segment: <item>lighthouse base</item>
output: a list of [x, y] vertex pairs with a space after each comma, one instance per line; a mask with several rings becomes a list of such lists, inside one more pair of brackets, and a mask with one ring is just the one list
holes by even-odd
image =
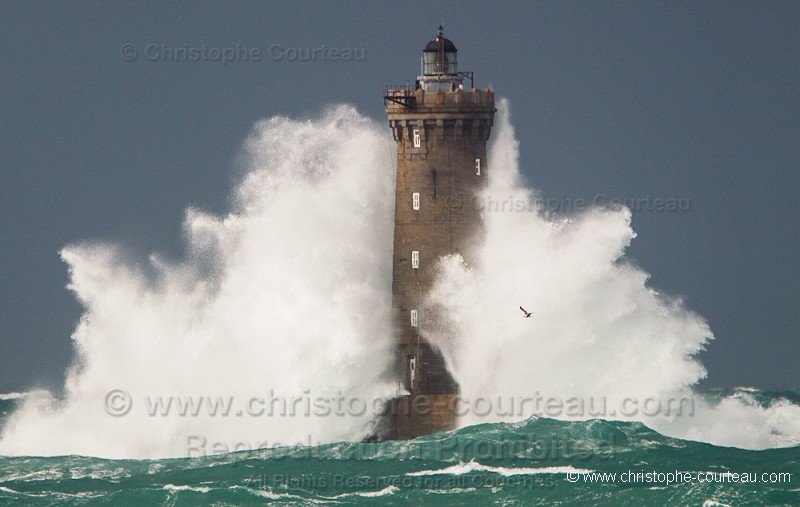
[[452, 430], [456, 428], [459, 397], [457, 393], [451, 394], [414, 394], [401, 396], [394, 399], [391, 413], [393, 418], [392, 439], [411, 439], [436, 432]]

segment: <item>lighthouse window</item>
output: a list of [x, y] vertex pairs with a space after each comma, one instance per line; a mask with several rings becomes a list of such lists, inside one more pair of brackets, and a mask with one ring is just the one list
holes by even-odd
[[414, 327], [418, 327], [418, 311], [416, 310], [411, 310], [410, 313], [411, 326]]
[[408, 366], [409, 372], [408, 370], [409, 383], [412, 390], [415, 388], [416, 364], [416, 358], [413, 356], [409, 356]]
[[412, 194], [412, 209], [415, 210], [419, 210], [420, 208], [420, 193], [416, 192]]
[[481, 162], [480, 158], [476, 158], [475, 161], [475, 163], [476, 175], [479, 176], [481, 175]]
[[411, 260], [411, 265], [412, 269], [417, 269], [419, 266], [419, 251], [412, 251]]
[[420, 133], [418, 129], [414, 129], [413, 132], [413, 144], [415, 148], [417, 148], [421, 147], [421, 140]]

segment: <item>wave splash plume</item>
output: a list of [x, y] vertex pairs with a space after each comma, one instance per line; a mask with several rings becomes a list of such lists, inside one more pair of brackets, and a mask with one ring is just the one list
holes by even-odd
[[[73, 334], [76, 359], [68, 374], [63, 400], [41, 393], [27, 396], [2, 427], [0, 454], [45, 456], [73, 454], [117, 458], [185, 457], [201, 438], [210, 452], [213, 444], [245, 443], [242, 449], [360, 440], [370, 431], [373, 407], [325, 417], [252, 417], [247, 414], [150, 415], [143, 405], [146, 396], [232, 396], [238, 409], [253, 396], [311, 399], [383, 400], [392, 397], [396, 385], [390, 374], [395, 349], [390, 325], [394, 177], [392, 167], [394, 148], [385, 128], [361, 116], [351, 107], [339, 106], [315, 120], [299, 121], [278, 117], [257, 123], [243, 149], [245, 174], [234, 193], [232, 209], [225, 217], [188, 209], [184, 224], [187, 254], [177, 263], [154, 255], [142, 263], [133, 262], [114, 244], [81, 244], [65, 247], [61, 255], [69, 267], [72, 289], [86, 310]], [[742, 393], [707, 401], [694, 395], [691, 386], [706, 375], [696, 356], [713, 336], [706, 321], [675, 298], [664, 296], [647, 285], [648, 274], [625, 260], [624, 251], [634, 238], [629, 209], [594, 209], [572, 216], [544, 215], [531, 206], [492, 210], [491, 202], [533, 203], [535, 193], [522, 183], [507, 102], [500, 101], [489, 159], [489, 188], [485, 197], [486, 238], [474, 266], [466, 266], [458, 256], [441, 260], [437, 284], [428, 299], [429, 315], [448, 315], [447, 322], [422, 320], [428, 334], [443, 352], [466, 401], [503, 398], [602, 399], [611, 410], [629, 399], [660, 402], [693, 398], [692, 414], [670, 415], [644, 413], [560, 414], [563, 419], [632, 419], [670, 436], [747, 448], [790, 446], [800, 443], [800, 405], [783, 399], [760, 404]], [[469, 409], [460, 424], [513, 422], [533, 415], [492, 411], [484, 417]], [[133, 402], [123, 414], [109, 414], [109, 391], [122, 390]], [[531, 319], [521, 318], [519, 304], [534, 313]]]
[[[189, 208], [184, 224], [187, 245], [185, 258], [176, 264], [153, 255], [143, 266], [125, 261], [125, 254], [111, 244], [71, 245], [61, 251], [71, 275], [70, 287], [86, 309], [73, 335], [76, 360], [66, 382], [64, 400], [33, 396], [8, 420], [0, 442], [0, 454], [54, 455], [65, 454], [139, 458], [187, 455], [187, 447], [202, 437], [208, 444], [245, 443], [245, 447], [359, 439], [368, 431], [372, 412], [347, 411], [343, 417], [277, 417], [149, 416], [143, 403], [146, 396], [232, 396], [241, 408], [250, 397], [291, 397], [381, 399], [391, 394], [392, 384], [383, 378], [391, 357], [391, 242], [393, 203], [390, 146], [384, 130], [344, 105], [311, 122], [278, 117], [257, 123], [246, 143], [242, 159], [247, 173], [234, 194], [233, 211], [220, 217]], [[114, 418], [104, 411], [105, 397], [113, 388], [125, 391], [133, 402], [128, 414]]]
[[[599, 418], [637, 420], [671, 436], [746, 448], [787, 446], [800, 444], [800, 406], [783, 399], [766, 407], [740, 396], [707, 402], [690, 388], [707, 374], [696, 356], [714, 336], [705, 320], [685, 307], [680, 298], [665, 296], [647, 285], [648, 274], [625, 259], [625, 250], [635, 237], [629, 208], [595, 208], [573, 216], [545, 215], [536, 208], [536, 194], [522, 183], [518, 162], [518, 145], [510, 121], [508, 103], [501, 100], [489, 156], [489, 187], [481, 197], [486, 225], [486, 239], [474, 266], [467, 266], [459, 255], [441, 260], [439, 278], [426, 303], [435, 315], [448, 315], [446, 322], [434, 322], [427, 331], [443, 352], [461, 388], [463, 399], [474, 406], [462, 409], [461, 425], [518, 420], [521, 401], [529, 399], [524, 416], [536, 415], [535, 407], [552, 417], [580, 419]], [[534, 313], [533, 318], [522, 318], [519, 305]], [[549, 412], [546, 403], [557, 402]]]

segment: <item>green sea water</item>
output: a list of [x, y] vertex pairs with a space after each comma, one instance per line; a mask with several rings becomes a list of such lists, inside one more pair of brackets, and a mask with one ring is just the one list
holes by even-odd
[[[748, 450], [669, 438], [635, 422], [596, 420], [574, 422], [537, 418], [513, 424], [483, 424], [413, 440], [365, 444], [346, 442], [310, 447], [280, 448], [238, 452], [194, 458], [150, 460], [113, 460], [75, 456], [49, 457], [0, 457], [0, 504], [17, 505], [320, 505], [734, 505], [800, 505], [800, 447]], [[9, 413], [11, 402], [2, 401], [0, 413]]]

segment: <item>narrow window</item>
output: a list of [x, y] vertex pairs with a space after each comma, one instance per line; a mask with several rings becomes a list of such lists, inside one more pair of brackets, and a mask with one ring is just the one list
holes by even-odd
[[411, 260], [411, 265], [412, 269], [418, 269], [419, 265], [419, 251], [412, 251]]
[[409, 356], [408, 369], [409, 384], [412, 391], [415, 387], [416, 367], [416, 358], [413, 356]]
[[421, 140], [420, 133], [418, 129], [414, 129], [413, 132], [413, 144], [415, 148], [417, 148], [421, 147]]
[[416, 309], [410, 311], [410, 315], [411, 325], [413, 327], [418, 327], [418, 313]]
[[481, 175], [481, 162], [480, 158], [476, 158], [475, 161], [475, 163], [476, 175], [479, 176]]
[[416, 192], [412, 194], [412, 209], [415, 210], [419, 210], [420, 208], [420, 193]]

